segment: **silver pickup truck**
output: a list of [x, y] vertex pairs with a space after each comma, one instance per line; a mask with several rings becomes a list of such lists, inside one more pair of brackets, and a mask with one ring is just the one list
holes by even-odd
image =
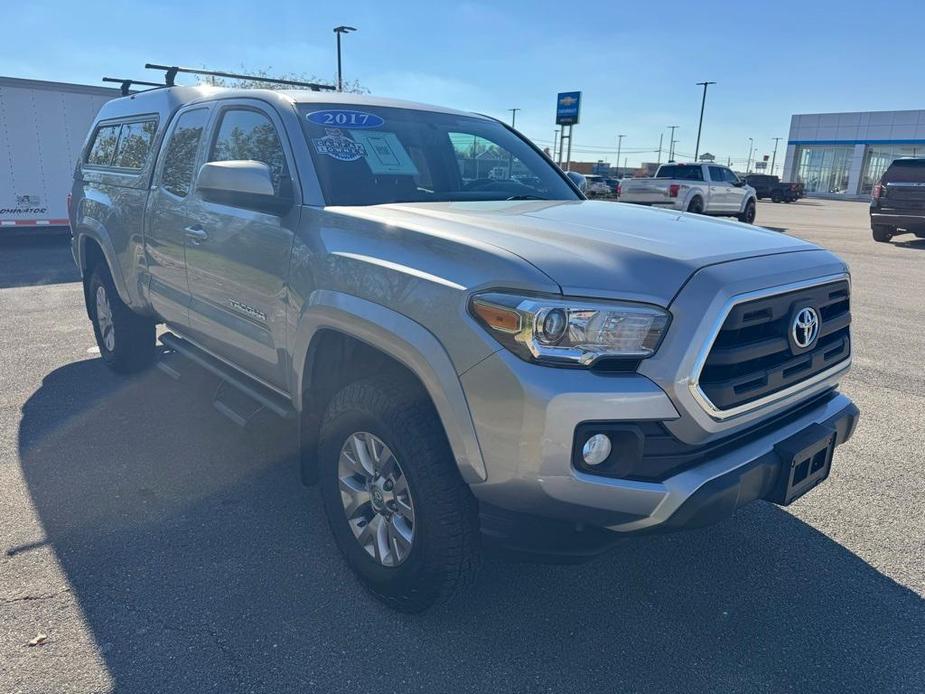
[[[309, 92], [166, 87], [111, 101], [97, 115], [76, 170], [70, 209], [75, 256], [102, 359], [119, 373], [140, 370], [159, 360], [188, 359], [216, 374], [231, 391], [297, 423], [302, 481], [318, 484], [331, 529], [345, 560], [373, 594], [398, 610], [419, 611], [472, 582], [484, 544], [524, 556], [575, 560], [601, 551], [621, 536], [701, 526], [722, 519], [755, 499], [788, 504], [827, 478], [835, 448], [852, 436], [859, 410], [835, 388], [851, 363], [849, 273], [844, 262], [826, 250], [779, 233], [705, 217], [584, 199], [568, 178], [527, 139], [497, 120], [465, 112], [365, 96]], [[241, 422], [227, 401], [216, 407]]]
[[699, 164], [669, 163], [659, 167], [654, 178], [623, 179], [618, 189], [618, 201], [717, 216], [732, 216], [745, 223], [753, 223], [756, 216], [756, 191], [729, 168], [715, 164]]

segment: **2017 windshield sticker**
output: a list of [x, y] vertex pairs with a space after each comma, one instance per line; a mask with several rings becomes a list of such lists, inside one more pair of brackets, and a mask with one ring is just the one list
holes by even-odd
[[334, 128], [325, 128], [326, 135], [320, 138], [311, 138], [317, 153], [329, 156], [337, 160], [346, 162], [355, 161], [366, 156], [367, 152], [365, 147], [344, 135], [340, 129]]
[[313, 112], [307, 114], [306, 118], [311, 122], [319, 125], [355, 128], [378, 128], [384, 124], [384, 119], [375, 114], [353, 110], [322, 110]]

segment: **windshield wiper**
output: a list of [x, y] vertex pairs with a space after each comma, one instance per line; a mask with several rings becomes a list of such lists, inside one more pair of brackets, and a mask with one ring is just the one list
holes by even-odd
[[521, 195], [516, 195], [506, 198], [506, 201], [529, 200], [547, 200], [547, 198], [535, 195], [527, 194]]

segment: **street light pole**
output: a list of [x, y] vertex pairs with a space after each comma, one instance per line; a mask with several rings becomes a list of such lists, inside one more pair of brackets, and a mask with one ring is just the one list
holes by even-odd
[[698, 161], [699, 152], [699, 148], [705, 104], [706, 95], [708, 86], [712, 84], [716, 84], [716, 82], [710, 81], [704, 81], [706, 82], [697, 83], [698, 86], [703, 86], [703, 94], [696, 142], [695, 149], [694, 162]]
[[658, 151], [658, 156], [657, 163], [659, 164], [661, 163], [661, 159], [663, 144], [663, 133], [660, 133], [660, 137]]
[[552, 157], [553, 161], [557, 161], [556, 157], [558, 142], [559, 133], [559, 129], [554, 130], [553, 150]]
[[772, 156], [771, 171], [771, 175], [774, 175], [774, 171], [776, 158], [776, 153], [778, 146], [779, 141], [783, 138], [779, 137], [776, 137], [772, 139], [774, 139], [775, 143], [773, 152]]
[[620, 163], [620, 155], [621, 151], [622, 139], [626, 136], [621, 133], [618, 137], [618, 145], [617, 156], [616, 160], [618, 171], [618, 177], [620, 177], [620, 169], [619, 171]]
[[674, 146], [676, 142], [674, 136], [675, 130], [679, 128], [679, 126], [676, 125], [672, 126], [668, 126], [671, 132], [670, 136], [669, 145], [668, 161], [670, 162], [674, 160]]
[[752, 156], [754, 147], [753, 146], [753, 138], [749, 137], [748, 139], [750, 143], [748, 156], [746, 170], [746, 174], [751, 173], [750, 167], [751, 167]]
[[342, 70], [341, 47], [341, 35], [355, 31], [356, 31], [356, 28], [342, 25], [334, 28], [333, 30], [336, 34], [337, 56], [337, 91], [339, 92], [343, 91]]
[[514, 128], [516, 123], [516, 112], [523, 109], [519, 108], [509, 108], [511, 109], [506, 109], [509, 110], [512, 114], [512, 118], [511, 127]]

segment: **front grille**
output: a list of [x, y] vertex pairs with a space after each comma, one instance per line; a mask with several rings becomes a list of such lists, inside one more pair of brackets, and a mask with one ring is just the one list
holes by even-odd
[[[848, 280], [833, 282], [737, 304], [732, 308], [716, 338], [700, 374], [699, 387], [715, 408], [725, 410], [747, 404], [799, 383], [829, 369], [850, 356], [850, 293]], [[819, 317], [819, 333], [815, 343], [804, 352], [794, 345], [790, 335], [793, 318], [804, 307], [814, 307]]]

